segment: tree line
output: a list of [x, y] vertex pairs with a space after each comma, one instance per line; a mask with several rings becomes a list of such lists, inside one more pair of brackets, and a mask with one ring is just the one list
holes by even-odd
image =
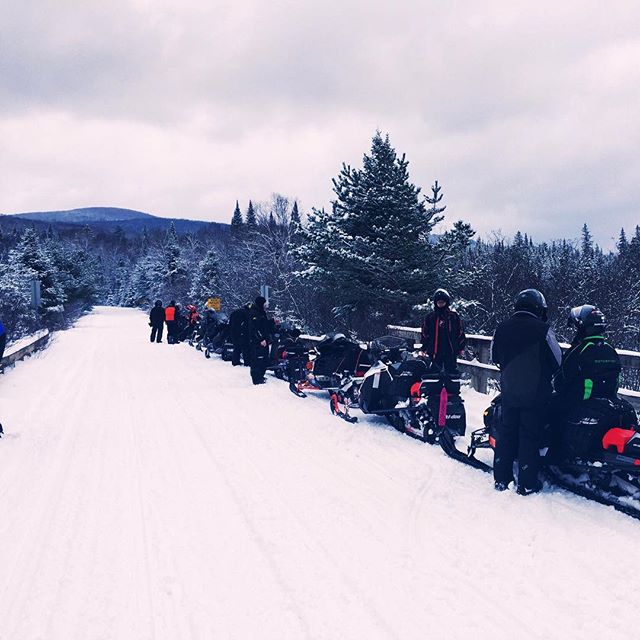
[[[302, 212], [296, 201], [276, 193], [269, 202], [249, 202], [244, 212], [237, 201], [227, 228], [179, 235], [174, 228], [128, 236], [121, 230], [96, 233], [90, 227], [21, 231], [0, 231], [0, 315], [14, 337], [40, 326], [64, 326], [86, 305], [98, 304], [146, 307], [156, 299], [203, 305], [207, 298], [219, 295], [227, 312], [255, 298], [262, 284], [270, 285], [271, 308], [314, 334], [338, 329], [366, 339], [384, 333], [386, 324], [417, 324], [431, 306], [431, 295], [439, 286], [449, 290], [470, 332], [489, 334], [511, 312], [514, 296], [523, 288], [534, 287], [543, 291], [549, 303], [551, 319], [560, 338], [567, 339], [566, 313], [571, 306], [588, 302], [599, 306], [607, 316], [613, 342], [619, 347], [640, 351], [640, 226], [628, 237], [622, 229], [615, 251], [604, 251], [594, 242], [585, 223], [579, 243], [563, 240], [539, 243], [519, 231], [512, 239], [498, 235], [480, 241], [469, 223], [458, 219], [441, 231], [445, 218], [442, 187], [436, 181], [425, 195], [410, 179], [407, 158], [398, 155], [387, 136], [376, 133], [360, 167], [343, 166], [333, 182], [334, 199], [330, 208]], [[30, 280], [39, 279], [43, 293], [40, 309], [30, 308]]]

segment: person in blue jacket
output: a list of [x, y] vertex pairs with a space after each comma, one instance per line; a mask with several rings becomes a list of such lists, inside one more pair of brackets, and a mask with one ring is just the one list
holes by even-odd
[[6, 330], [1, 320], [0, 322], [0, 362], [1, 362], [6, 344]]

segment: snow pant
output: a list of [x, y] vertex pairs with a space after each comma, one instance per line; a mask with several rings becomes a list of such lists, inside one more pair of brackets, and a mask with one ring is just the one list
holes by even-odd
[[518, 459], [518, 487], [531, 490], [539, 487], [540, 454], [539, 452], [543, 437], [547, 411], [534, 407], [510, 407], [503, 404], [501, 421], [498, 425], [494, 461], [494, 481], [507, 484], [514, 480], [513, 471], [514, 460]]
[[6, 333], [3, 333], [0, 337], [0, 360], [1, 362], [3, 356], [6, 344]]
[[176, 333], [177, 329], [175, 321], [166, 321], [167, 329], [167, 342], [170, 344], [176, 343], [177, 341]]
[[260, 345], [253, 345], [251, 350], [250, 369], [251, 377], [254, 384], [258, 384], [264, 380], [264, 378], [268, 364], [268, 360], [269, 352], [268, 347], [263, 347]]
[[153, 342], [155, 341], [159, 343], [162, 341], [163, 333], [163, 324], [158, 325], [152, 325], [151, 333], [150, 337], [150, 341]]
[[455, 354], [448, 353], [440, 351], [432, 359], [433, 362], [437, 367], [445, 372], [457, 372], [457, 359]]
[[241, 357], [245, 366], [250, 366], [250, 360], [249, 349], [245, 340], [241, 339], [235, 339], [231, 342], [233, 343], [232, 359], [232, 363], [234, 366], [242, 364], [240, 361]]

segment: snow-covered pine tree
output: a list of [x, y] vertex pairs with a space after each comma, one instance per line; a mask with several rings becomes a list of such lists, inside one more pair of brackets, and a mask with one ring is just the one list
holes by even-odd
[[435, 224], [443, 218], [433, 210], [427, 210], [419, 188], [410, 182], [406, 157], [398, 157], [387, 136], [377, 132], [373, 138], [370, 155], [364, 154], [362, 170], [344, 164], [338, 177], [333, 180], [335, 198], [330, 212], [316, 210], [311, 214], [298, 255], [305, 267], [299, 274], [325, 291], [327, 299], [335, 303], [335, 316], [350, 329], [358, 329], [365, 336], [383, 330], [385, 322], [405, 319], [415, 303], [424, 302], [439, 282], [437, 269], [439, 249], [430, 241], [430, 234]]
[[163, 247], [163, 254], [164, 274], [162, 280], [163, 286], [161, 290], [163, 297], [180, 299], [185, 295], [188, 288], [188, 271], [184, 262], [181, 256], [181, 250], [179, 238], [173, 220], [166, 235]]
[[202, 306], [206, 301], [210, 297], [220, 294], [220, 272], [218, 256], [217, 252], [213, 249], [209, 249], [202, 260], [199, 263], [189, 294], [190, 301], [197, 306]]
[[231, 222], [231, 229], [232, 233], [238, 233], [242, 228], [244, 224], [241, 211], [238, 203], [240, 202], [236, 201], [236, 205], [234, 211]]
[[301, 219], [298, 206], [297, 201], [294, 202], [290, 216], [290, 224], [298, 229], [301, 225]]
[[45, 312], [65, 303], [66, 298], [59, 274], [48, 252], [41, 246], [36, 231], [32, 228], [26, 228], [16, 248], [10, 252], [10, 264], [28, 278], [38, 280], [41, 287], [41, 310]]
[[257, 226], [257, 218], [253, 204], [250, 199], [246, 215], [246, 225], [248, 229], [255, 229]]

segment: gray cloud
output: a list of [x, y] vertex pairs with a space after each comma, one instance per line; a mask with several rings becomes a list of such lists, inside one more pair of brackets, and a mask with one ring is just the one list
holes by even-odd
[[0, 211], [15, 211], [106, 204], [134, 207], [162, 214], [229, 220], [236, 198], [263, 200], [276, 190], [300, 198], [307, 207], [326, 205], [331, 197], [331, 180], [343, 160], [357, 165], [376, 128], [389, 132], [397, 149], [408, 156], [412, 177], [425, 191], [436, 176], [443, 183], [450, 218], [466, 217], [482, 233], [499, 228], [510, 234], [519, 227], [542, 239], [576, 235], [587, 220], [602, 243], [638, 222], [640, 124], [635, 120], [640, 106], [640, 8], [633, 0], [603, 4], [592, 0], [455, 2], [309, 1], [293, 0], [218, 2], [151, 0], [28, 1], [3, 10], [0, 36]]

